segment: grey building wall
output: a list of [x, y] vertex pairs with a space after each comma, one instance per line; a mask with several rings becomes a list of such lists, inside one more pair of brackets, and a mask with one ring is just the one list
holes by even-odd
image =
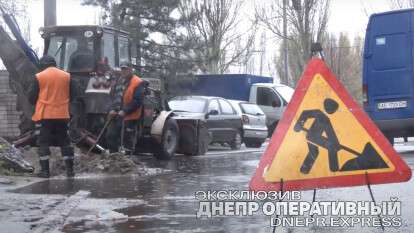
[[20, 118], [21, 112], [17, 111], [16, 108], [17, 95], [13, 93], [9, 86], [9, 76], [7, 71], [0, 70], [0, 137], [12, 138], [18, 136], [20, 133], [18, 126], [20, 122]]

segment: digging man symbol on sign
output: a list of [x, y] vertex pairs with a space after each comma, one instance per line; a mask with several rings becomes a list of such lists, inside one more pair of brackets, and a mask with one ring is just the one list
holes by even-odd
[[[333, 172], [342, 171], [349, 171], [370, 169], [387, 168], [387, 165], [370, 143], [366, 144], [362, 153], [357, 152], [354, 150], [340, 144], [329, 118], [328, 115], [318, 109], [304, 110], [300, 116], [294, 127], [295, 132], [305, 131], [309, 151], [299, 171], [304, 174], [308, 174], [312, 168], [319, 154], [319, 146], [328, 150], [329, 169]], [[342, 150], [343, 149], [357, 156], [357, 157], [348, 161], [339, 170], [338, 157], [338, 151]], [[338, 109], [338, 103], [332, 99], [328, 98], [324, 100], [324, 109], [327, 114], [334, 114]], [[315, 119], [308, 130], [304, 126], [308, 119]]]
[[[307, 132], [306, 137], [308, 141], [308, 145], [309, 151], [300, 169], [301, 173], [307, 174], [309, 173], [319, 153], [318, 145], [328, 150], [329, 162], [329, 167], [332, 172], [338, 171], [339, 167], [338, 162], [337, 152], [341, 149], [339, 142], [328, 116], [323, 112], [319, 110], [315, 109], [316, 110], [307, 110], [302, 112], [299, 118], [294, 127], [294, 131], [298, 132], [302, 130]], [[324, 109], [328, 114], [332, 114], [338, 110], [338, 103], [331, 99], [326, 99], [324, 102]], [[313, 124], [310, 126], [309, 130], [304, 128], [304, 125], [307, 120], [313, 118], [314, 120]], [[322, 136], [325, 132], [326, 137]]]

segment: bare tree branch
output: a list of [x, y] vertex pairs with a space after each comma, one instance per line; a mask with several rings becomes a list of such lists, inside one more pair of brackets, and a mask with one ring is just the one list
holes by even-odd
[[[286, 12], [288, 27], [287, 35], [283, 35], [283, 0], [271, 0], [270, 3], [266, 3], [256, 6], [256, 17], [262, 26], [264, 26], [270, 31], [279, 39], [288, 39], [289, 55], [290, 78], [291, 82], [286, 84], [294, 86], [302, 73], [303, 69], [310, 57], [311, 53], [311, 46], [312, 42], [320, 41], [324, 33], [326, 32], [329, 15], [330, 0], [289, 0], [286, 6]], [[283, 67], [277, 64], [277, 69], [282, 68]], [[287, 82], [289, 80], [282, 80]]]
[[181, 0], [180, 12], [184, 19], [184, 28], [188, 39], [192, 41], [194, 48], [193, 52], [199, 68], [202, 72], [217, 73], [223, 73], [227, 72], [230, 66], [239, 62], [249, 55], [250, 48], [253, 42], [256, 29], [256, 23], [252, 22], [252, 26], [243, 32], [237, 29], [241, 22], [239, 13], [243, 2], [238, 0]]
[[400, 9], [413, 8], [414, 6], [414, 0], [390, 0], [389, 4], [391, 9]]

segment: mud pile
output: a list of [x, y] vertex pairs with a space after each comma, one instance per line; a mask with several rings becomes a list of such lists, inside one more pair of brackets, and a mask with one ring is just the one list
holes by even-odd
[[[132, 156], [127, 156], [121, 153], [115, 153], [108, 155], [104, 155], [91, 153], [87, 156], [85, 151], [80, 150], [79, 148], [75, 148], [75, 165], [74, 169], [76, 174], [112, 174], [114, 175], [129, 174], [146, 175], [146, 169], [144, 165], [131, 157]], [[59, 148], [51, 147], [50, 166], [50, 171], [52, 176], [65, 174], [65, 163], [61, 155]], [[40, 170], [38, 157], [36, 148], [26, 148], [28, 149], [23, 149], [24, 157], [27, 160], [35, 167], [36, 172]]]
[[4, 139], [0, 137], [0, 174], [5, 175], [11, 175], [17, 173], [22, 173], [26, 172], [28, 173], [33, 172], [34, 169], [29, 162], [24, 159], [24, 156], [22, 152], [14, 147], [14, 146]]

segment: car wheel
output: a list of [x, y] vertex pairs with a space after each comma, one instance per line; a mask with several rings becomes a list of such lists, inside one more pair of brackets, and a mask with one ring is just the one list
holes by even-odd
[[260, 148], [262, 146], [263, 142], [264, 141], [258, 140], [246, 140], [245, 143], [246, 147], [253, 148]]
[[179, 130], [177, 122], [173, 119], [169, 118], [165, 123], [163, 131], [161, 143], [158, 147], [154, 153], [154, 155], [157, 159], [164, 160], [168, 160], [174, 157], [176, 149], [178, 144], [179, 136]]
[[229, 143], [232, 150], [236, 150], [240, 149], [242, 141], [241, 135], [240, 131], [237, 131], [235, 135], [233, 140]]

